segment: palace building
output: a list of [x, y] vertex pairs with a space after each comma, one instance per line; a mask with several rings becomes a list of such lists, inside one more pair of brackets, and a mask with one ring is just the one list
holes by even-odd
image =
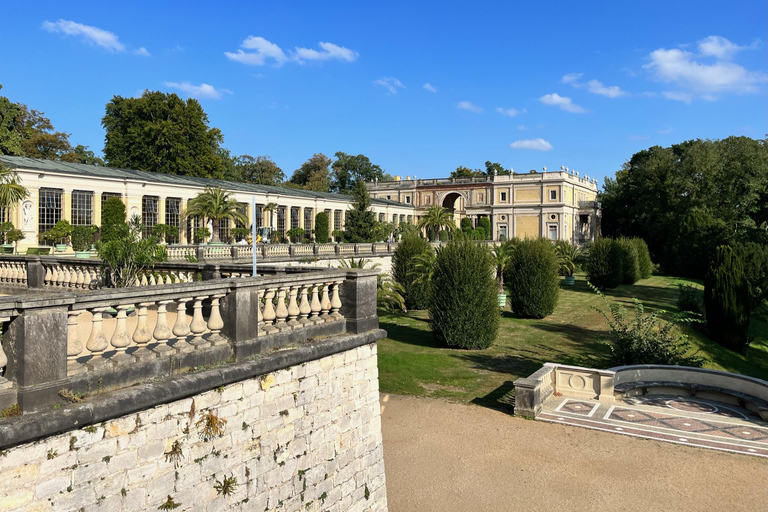
[[424, 179], [401, 179], [396, 176], [394, 181], [367, 183], [372, 197], [378, 200], [396, 201], [413, 209], [413, 213], [417, 221], [432, 205], [439, 205], [452, 211], [457, 227], [462, 218], [468, 217], [475, 228], [480, 218], [487, 217], [491, 222], [493, 239], [543, 237], [553, 240], [568, 240], [579, 245], [595, 238], [599, 232], [601, 210], [597, 198], [598, 186], [596, 180], [580, 176], [576, 173], [563, 168], [557, 172], [531, 172], [527, 174], [500, 175], [466, 178]]

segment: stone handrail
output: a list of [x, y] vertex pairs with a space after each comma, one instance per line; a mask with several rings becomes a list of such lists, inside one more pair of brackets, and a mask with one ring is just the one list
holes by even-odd
[[78, 393], [92, 392], [95, 385], [102, 389], [116, 389], [185, 369], [249, 358], [271, 349], [346, 332], [359, 333], [379, 328], [376, 313], [376, 271], [353, 269], [315, 269], [306, 267], [299, 270], [273, 269], [273, 275], [142, 286], [135, 288], [93, 290], [86, 294], [69, 291], [2, 297], [0, 301], [0, 320], [7, 323], [0, 347], [0, 409], [18, 401], [23, 410], [32, 410], [53, 402], [63, 388]]

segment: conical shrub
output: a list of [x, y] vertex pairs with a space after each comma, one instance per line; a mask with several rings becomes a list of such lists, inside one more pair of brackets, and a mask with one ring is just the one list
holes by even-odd
[[705, 278], [704, 302], [708, 329], [711, 337], [722, 345], [736, 351], [743, 352], [751, 341], [748, 334], [750, 319], [750, 286], [745, 277], [743, 263], [735, 251], [729, 246], [719, 246], [716, 250], [714, 259]]

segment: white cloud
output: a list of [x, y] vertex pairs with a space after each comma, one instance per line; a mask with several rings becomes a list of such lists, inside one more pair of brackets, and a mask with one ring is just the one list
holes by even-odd
[[462, 101], [457, 104], [457, 108], [463, 110], [471, 111], [471, 112], [479, 114], [482, 113], [483, 109], [482, 108], [475, 105], [468, 101]]
[[221, 99], [223, 93], [232, 94], [231, 90], [225, 89], [217, 89], [213, 86], [209, 84], [203, 83], [199, 85], [195, 85], [188, 82], [183, 82], [179, 83], [175, 82], [164, 82], [164, 86], [179, 90], [189, 97], [196, 98], [200, 98]]
[[67, 20], [60, 19], [56, 22], [44, 21], [41, 28], [51, 33], [60, 33], [69, 36], [81, 37], [86, 42], [100, 46], [112, 52], [122, 52], [126, 51], [125, 45], [119, 41], [118, 36], [111, 32], [92, 26], [82, 24]]
[[327, 42], [319, 42], [321, 52], [314, 49], [296, 47], [293, 59], [301, 63], [305, 61], [322, 61], [334, 59], [349, 62], [355, 61], [360, 56], [356, 51]]
[[[690, 103], [695, 97], [711, 101], [726, 93], [744, 94], [758, 92], [761, 85], [768, 81], [768, 75], [761, 72], [751, 71], [729, 60], [739, 51], [756, 46], [741, 47], [719, 36], [711, 36], [698, 42], [699, 54], [679, 49], [657, 49], [649, 55], [650, 62], [643, 66], [651, 75], [654, 80], [676, 86], [679, 90], [662, 92], [663, 96], [669, 99]], [[714, 62], [708, 63], [701, 59], [715, 58]]]
[[141, 47], [137, 49], [132, 52], [136, 55], [147, 57], [150, 57], [151, 55], [146, 49], [145, 47]]
[[611, 98], [616, 98], [629, 94], [618, 86], [605, 86], [601, 81], [593, 79], [585, 83], [579, 81], [583, 77], [583, 73], [572, 73], [564, 75], [561, 81], [564, 83], [569, 84], [577, 88], [586, 88], [589, 92]]
[[397, 94], [398, 88], [406, 88], [397, 78], [391, 77], [384, 77], [373, 82], [374, 84], [382, 86], [386, 88], [389, 92], [389, 94]]
[[437, 91], [437, 89], [429, 83], [428, 82], [423, 85], [423, 87], [424, 89], [432, 93], [436, 93]]
[[553, 149], [553, 146], [547, 141], [543, 139], [539, 138], [537, 139], [531, 139], [519, 140], [511, 143], [510, 147], [514, 149], [522, 149], [542, 151], [549, 151]]
[[301, 63], [309, 61], [317, 61], [338, 60], [348, 62], [353, 62], [359, 57], [358, 53], [350, 49], [327, 42], [318, 42], [319, 50], [310, 48], [298, 47], [291, 53], [287, 53], [279, 46], [260, 36], [248, 36], [242, 43], [240, 48], [235, 52], [225, 52], [226, 57], [234, 61], [248, 65], [261, 66], [266, 64], [270, 61], [277, 65], [290, 61]]
[[650, 135], [630, 135], [626, 138], [629, 140], [636, 141], [646, 140], [650, 139]]
[[558, 95], [557, 93], [553, 93], [542, 96], [539, 101], [545, 105], [556, 106], [565, 111], [573, 113], [585, 113], [586, 109], [572, 102], [571, 98]]
[[520, 114], [526, 113], [526, 109], [517, 110], [517, 109], [512, 108], [506, 109], [499, 107], [494, 110], [502, 115], [509, 117], [514, 117]]

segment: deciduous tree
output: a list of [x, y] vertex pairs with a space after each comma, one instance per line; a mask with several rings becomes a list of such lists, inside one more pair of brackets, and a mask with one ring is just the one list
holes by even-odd
[[330, 172], [329, 168], [333, 160], [321, 153], [317, 153], [301, 165], [299, 169], [295, 170], [289, 182], [302, 188], [309, 190], [321, 192], [329, 192], [331, 183]]
[[335, 153], [336, 160], [332, 165], [333, 174], [331, 186], [331, 190], [340, 193], [350, 193], [354, 188], [355, 182], [359, 180], [367, 182], [373, 182], [374, 180], [383, 181], [385, 177], [383, 170], [377, 165], [372, 163], [369, 158], [361, 154], [354, 156], [342, 152]]

